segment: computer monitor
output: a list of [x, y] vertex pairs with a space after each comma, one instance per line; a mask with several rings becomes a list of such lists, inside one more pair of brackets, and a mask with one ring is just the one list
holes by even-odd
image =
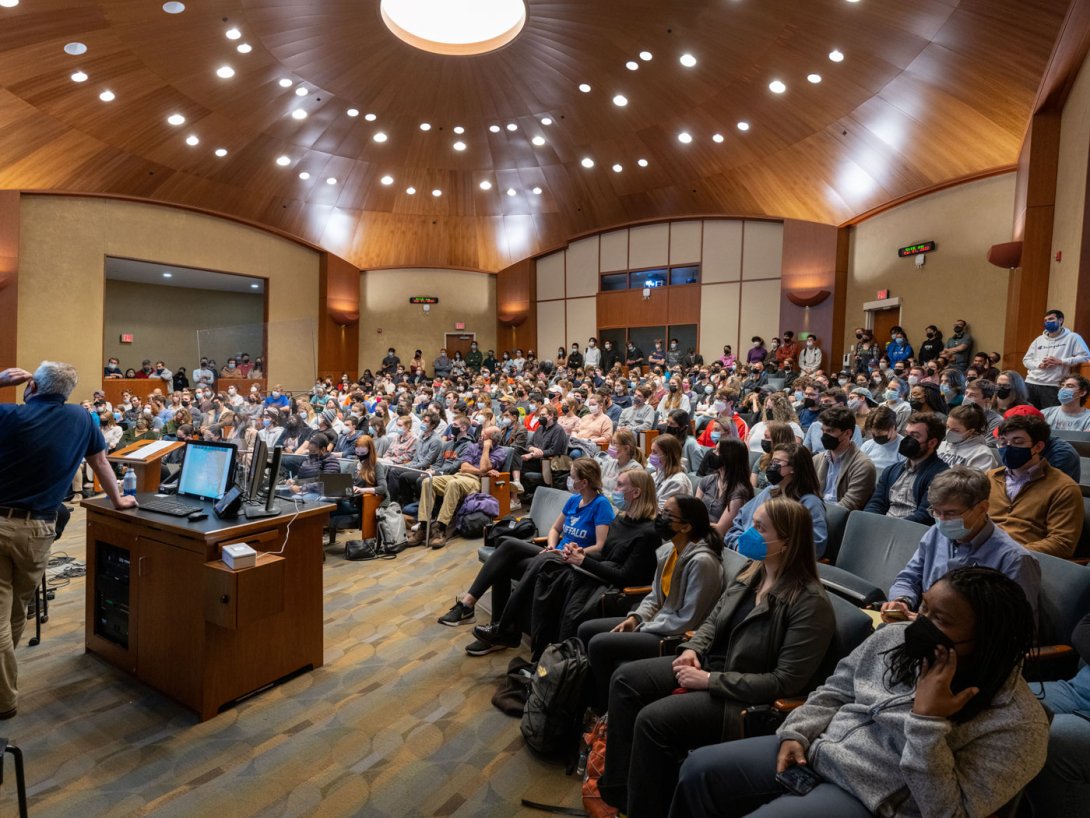
[[206, 500], [216, 500], [222, 497], [232, 484], [235, 473], [237, 448], [227, 443], [204, 441], [189, 441], [186, 445], [178, 485], [178, 494]]
[[247, 500], [252, 502], [256, 500], [260, 492], [268, 459], [268, 451], [266, 443], [258, 437], [254, 444], [245, 486]]

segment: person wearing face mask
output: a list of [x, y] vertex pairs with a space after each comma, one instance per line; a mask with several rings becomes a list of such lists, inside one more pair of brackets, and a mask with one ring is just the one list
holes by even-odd
[[636, 370], [629, 373], [637, 377], [646, 362], [646, 359], [643, 351], [634, 341], [630, 340], [627, 342], [624, 359], [624, 364], [631, 370]]
[[896, 463], [906, 460], [899, 452], [900, 443], [903, 438], [896, 430], [896, 415], [886, 406], [879, 406], [869, 413], [863, 428], [864, 441], [860, 449], [875, 465], [876, 473], [880, 478], [884, 470]]
[[670, 526], [670, 538], [657, 551], [657, 565], [650, 592], [631, 613], [624, 617], [613, 617], [589, 620], [578, 627], [578, 636], [586, 648], [594, 681], [594, 694], [591, 704], [597, 713], [604, 713], [608, 702], [610, 680], [617, 667], [626, 662], [660, 656], [661, 639], [683, 635], [699, 626], [711, 612], [724, 590], [725, 578], [721, 559], [722, 541], [711, 528], [704, 507], [696, 498], [681, 496], [668, 499], [660, 518]]
[[665, 364], [671, 371], [681, 367], [684, 353], [680, 346], [677, 338], [670, 338], [668, 347], [665, 354]]
[[1002, 465], [987, 473], [991, 484], [989, 512], [993, 520], [1017, 541], [1031, 551], [1037, 551], [1068, 559], [1072, 557], [1083, 525], [1084, 511], [1080, 489], [1074, 480], [1050, 464], [1043, 456], [1051, 436], [1048, 425], [1039, 414], [1018, 414], [1007, 418], [999, 427], [999, 453]]
[[[781, 497], [759, 509], [745, 535], [741, 552], [752, 560], [728, 586], [710, 614], [687, 642], [680, 644], [677, 656], [640, 660], [622, 665], [611, 678], [608, 709], [609, 749], [599, 787], [604, 800], [633, 818], [667, 815], [681, 761], [690, 750], [731, 740], [741, 735], [744, 709], [782, 697], [803, 695], [817, 682], [815, 678], [832, 638], [834, 611], [817, 576], [811, 520], [805, 506]], [[688, 695], [670, 695], [681, 687]]]
[[805, 339], [804, 346], [798, 356], [798, 363], [803, 373], [808, 375], [812, 375], [822, 368], [822, 363], [824, 354], [822, 350], [818, 345], [818, 340], [816, 336], [812, 334]]
[[624, 356], [621, 352], [611, 340], [606, 339], [602, 343], [602, 353], [599, 365], [603, 371], [608, 373], [613, 371], [615, 367], [624, 362]]
[[617, 429], [612, 436], [608, 448], [604, 451], [599, 451], [595, 457], [600, 469], [604, 494], [616, 505], [617, 499], [615, 492], [617, 478], [620, 473], [633, 469], [646, 470], [646, 461], [635, 434], [628, 429]]
[[925, 329], [926, 340], [920, 346], [919, 354], [916, 360], [921, 364], [925, 364], [935, 359], [944, 352], [944, 343], [943, 334], [936, 325], [928, 325]]
[[666, 393], [659, 402], [657, 408], [657, 419], [660, 430], [665, 425], [670, 412], [678, 409], [690, 413], [690, 402], [688, 398], [681, 390], [681, 377], [675, 376], [668, 381]]
[[110, 357], [103, 371], [103, 379], [120, 379], [124, 377], [124, 374], [119, 364], [119, 359], [115, 357]]
[[950, 365], [963, 371], [967, 368], [972, 358], [972, 352], [974, 340], [968, 330], [967, 323], [964, 319], [957, 319], [954, 323], [952, 336], [947, 339], [943, 351], [943, 356], [949, 361]]
[[655, 408], [649, 404], [652, 393], [650, 386], [643, 384], [634, 389], [632, 395], [632, 405], [622, 411], [618, 426], [622, 428], [627, 428], [634, 432], [646, 431], [653, 428], [656, 424], [657, 414]]
[[356, 442], [361, 433], [359, 430], [359, 419], [352, 415], [348, 415], [343, 422], [343, 431], [336, 436], [332, 451], [339, 457], [347, 458], [353, 456]]
[[595, 394], [590, 397], [586, 404], [588, 410], [587, 414], [579, 419], [570, 433], [569, 448], [578, 448], [581, 454], [593, 457], [599, 451], [599, 446], [609, 444], [613, 431], [613, 423], [603, 412], [600, 398]]
[[521, 470], [526, 479], [535, 484], [540, 484], [542, 477], [541, 460], [566, 455], [568, 447], [568, 436], [557, 422], [558, 413], [553, 405], [547, 403], [537, 411], [539, 426], [530, 436], [527, 450], [521, 457], [522, 461]]
[[362, 508], [360, 498], [364, 495], [377, 495], [381, 498], [380, 507], [387, 505], [389, 501], [388, 492], [388, 478], [386, 465], [377, 459], [374, 442], [368, 435], [359, 435], [354, 442], [353, 454], [359, 461], [353, 476], [351, 497], [340, 498], [337, 502], [337, 509], [331, 514], [331, 521], [336, 528], [338, 517], [354, 517], [360, 515]]
[[1042, 410], [1060, 405], [1058, 391], [1065, 378], [1081, 365], [1090, 360], [1090, 350], [1081, 336], [1064, 326], [1064, 312], [1052, 308], [1044, 316], [1044, 332], [1031, 343], [1023, 359], [1023, 363], [1027, 371], [1026, 382], [1030, 403]]
[[1090, 392], [1090, 379], [1077, 375], [1071, 375], [1063, 379], [1057, 394], [1059, 405], [1047, 408], [1042, 412], [1052, 431], [1067, 431], [1090, 432], [1090, 410], [1085, 408]]
[[925, 525], [932, 525], [934, 521], [928, 511], [927, 491], [932, 480], [949, 467], [936, 454], [946, 434], [945, 420], [933, 414], [915, 413], [908, 420], [898, 451], [904, 460], [886, 468], [879, 477], [873, 493], [864, 511], [905, 519]]
[[413, 431], [411, 419], [407, 415], [399, 416], [394, 426], [395, 432], [394, 438], [382, 458], [383, 462], [387, 465], [406, 465], [414, 458], [418, 440]]
[[992, 521], [988, 514], [990, 487], [988, 477], [982, 472], [966, 465], [956, 465], [935, 477], [928, 490], [930, 511], [936, 522], [923, 537], [914, 555], [895, 579], [881, 608], [883, 621], [890, 622], [906, 618], [914, 619], [925, 592], [952, 569], [964, 566], [980, 566], [997, 570], [1021, 586], [1036, 616], [1041, 579], [1040, 565], [1032, 553], [1018, 543]]
[[1023, 405], [1028, 404], [1028, 390], [1024, 380], [1018, 373], [1011, 370], [1005, 370], [1000, 373], [996, 381], [996, 387], [994, 407], [999, 413], [1004, 414], [1012, 408]]
[[276, 385], [264, 400], [263, 405], [267, 408], [286, 408], [290, 406], [291, 401], [290, 397], [283, 392], [278, 384]]
[[834, 406], [823, 411], [819, 418], [823, 451], [813, 454], [814, 463], [819, 483], [822, 488], [822, 498], [827, 504], [836, 503], [850, 511], [862, 509], [872, 496], [876, 481], [875, 467], [866, 455], [862, 454], [853, 442], [853, 435], [859, 431], [851, 412], [844, 406]]
[[894, 378], [889, 381], [881, 393], [881, 397], [885, 405], [893, 411], [897, 419], [897, 431], [902, 432], [907, 421], [913, 410], [910, 404], [904, 399], [909, 390], [907, 384], [902, 380]]
[[949, 409], [938, 385], [933, 383], [920, 383], [909, 388], [908, 402], [913, 413], [936, 414], [943, 422]]
[[613, 384], [613, 393], [611, 397], [611, 401], [614, 407], [618, 409], [615, 425], [619, 425], [623, 411], [632, 406], [632, 396], [629, 392], [627, 381], [623, 377], [618, 377]]
[[946, 421], [947, 433], [937, 452], [938, 456], [950, 466], [964, 465], [984, 471], [994, 468], [998, 465], [996, 450], [985, 443], [986, 420], [983, 411], [975, 405], [967, 403], [952, 410]]
[[281, 414], [276, 410], [266, 410], [263, 415], [261, 421], [258, 431], [258, 436], [266, 445], [270, 452], [278, 443], [284, 431], [281, 422]]
[[941, 372], [939, 386], [940, 392], [948, 408], [952, 409], [963, 404], [966, 379], [963, 372], [951, 366]]
[[[842, 389], [827, 389], [820, 394], [818, 401], [818, 420], [810, 424], [802, 443], [816, 455], [826, 450], [822, 439], [823, 431], [820, 417], [826, 410], [836, 407], [845, 408], [851, 410], [848, 405], [850, 401], [847, 395]], [[851, 441], [857, 448], [862, 446], [863, 439], [858, 418], [853, 410], [852, 415], [856, 428], [852, 431]]]
[[[455, 626], [474, 621], [475, 604], [488, 589], [492, 588], [492, 624], [473, 629], [478, 640], [466, 648], [467, 655], [482, 656], [508, 647], [498, 635], [509, 636], [499, 625], [506, 615], [512, 598], [512, 581], [524, 577], [531, 563], [547, 560], [557, 560], [570, 548], [596, 554], [604, 548], [610, 525], [615, 516], [612, 505], [602, 494], [600, 473], [596, 462], [589, 458], [580, 458], [572, 463], [571, 478], [573, 492], [549, 530], [545, 546], [505, 536], [480, 569], [469, 589], [438, 621], [440, 625]], [[533, 585], [532, 581], [515, 604], [522, 606], [515, 616], [507, 619], [514, 631], [509, 640], [515, 647], [521, 640], [520, 627], [529, 611]]]
[[995, 448], [995, 431], [1003, 420], [1003, 416], [993, 408], [997, 387], [995, 383], [989, 380], [979, 378], [966, 384], [963, 405], [972, 404], [978, 406], [984, 413], [987, 425], [984, 443], [990, 447]]
[[414, 501], [419, 494], [419, 482], [422, 472], [437, 468], [442, 462], [444, 443], [438, 431], [441, 422], [438, 415], [433, 412], [428, 412], [421, 418], [415, 450], [411, 459], [402, 466], [386, 466], [386, 476], [387, 494], [389, 498], [403, 506]]
[[656, 495], [660, 508], [668, 498], [677, 495], [692, 495], [692, 485], [684, 469], [682, 454], [682, 445], [676, 437], [671, 435], [658, 435], [652, 444], [648, 467], [652, 469]]
[[751, 366], [756, 363], [763, 363], [767, 358], [769, 353], [765, 347], [765, 343], [763, 338], [759, 336], [753, 336], [751, 339], [751, 347], [747, 350], [746, 359], [747, 365]]
[[718, 467], [701, 478], [695, 496], [705, 504], [710, 522], [718, 538], [726, 534], [739, 510], [755, 495], [749, 479], [749, 452], [745, 444], [737, 438], [724, 437], [718, 440], [713, 456]]
[[592, 337], [588, 340], [584, 356], [583, 354], [584, 365], [588, 370], [602, 366], [602, 350], [599, 348], [597, 339]]
[[666, 361], [665, 352], [662, 339], [655, 339], [652, 352], [648, 355], [647, 362], [652, 369], [665, 366]]
[[[1049, 718], [1020, 673], [1025, 654], [1034, 643], [1034, 620], [1020, 585], [988, 567], [966, 567], [953, 570], [926, 591], [921, 615], [913, 623], [888, 625], [864, 641], [774, 734], [699, 750], [686, 758], [670, 817], [701, 818], [711, 815], [741, 815], [761, 804], [761, 816], [801, 815], [858, 818], [874, 815], [990, 815], [996, 813], [1030, 782], [1045, 762], [1049, 738]], [[823, 782], [804, 796], [784, 795], [775, 774], [795, 765], [811, 766]]]

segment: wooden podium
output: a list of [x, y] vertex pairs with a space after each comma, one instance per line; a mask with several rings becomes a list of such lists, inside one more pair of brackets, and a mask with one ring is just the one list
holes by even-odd
[[[185, 445], [184, 441], [167, 442], [163, 441], [150, 441], [144, 440], [129, 445], [115, 451], [107, 456], [107, 460], [112, 463], [133, 468], [137, 478], [137, 492], [156, 493], [160, 484], [161, 467], [160, 462], [164, 456]], [[131, 458], [125, 456], [150, 444], [163, 442], [167, 444], [145, 457]], [[101, 490], [96, 476], [95, 483], [96, 492]]]

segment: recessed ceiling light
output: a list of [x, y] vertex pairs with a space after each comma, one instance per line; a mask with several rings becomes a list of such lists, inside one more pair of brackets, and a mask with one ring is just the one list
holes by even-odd
[[235, 48], [239, 53], [244, 54], [250, 53], [252, 50], [252, 46], [247, 43], [241, 43]]
[[813, 84], [817, 84], [821, 82], [822, 78], [820, 74], [815, 73], [811, 73], [806, 76], [808, 81]]
[[308, 115], [306, 111], [302, 108], [298, 108], [291, 111], [291, 117], [297, 120], [301, 120], [306, 119]]
[[392, 176], [388, 175], [384, 175], [380, 180], [381, 184], [387, 186], [392, 185], [395, 180]]
[[490, 126], [489, 127], [490, 132], [494, 133], [498, 133], [502, 130], [501, 129], [499, 125], [494, 124]]
[[460, 141], [456, 141], [452, 146], [454, 150], [458, 151], [462, 151], [466, 150], [466, 143]]
[[540, 121], [543, 126], [548, 126], [552, 124], [553, 120], [549, 117], [543, 117]]
[[744, 132], [750, 130], [750, 124], [745, 121], [739, 121], [736, 126], [738, 130]]
[[692, 142], [692, 137], [690, 133], [684, 131], [679, 133], [677, 137], [679, 141], [684, 144], [688, 144]]
[[190, 135], [185, 139], [187, 145], [194, 146], [198, 145], [200, 141], [196, 135]]
[[464, 134], [465, 130], [464, 126], [456, 126], [453, 128], [453, 132], [458, 135]]
[[639, 64], [635, 61], [626, 61], [626, 68], [631, 71], [635, 71], [639, 69]]
[[508, 188], [506, 191], [506, 195], [510, 197], [514, 197], [516, 194], [516, 190], [513, 188]]
[[407, 195], [415, 195], [416, 191], [415, 187], [409, 186], [411, 187], [407, 187], [405, 191]]
[[625, 107], [628, 103], [628, 98], [621, 94], [618, 94], [614, 96], [612, 100], [615, 105], [619, 107]]
[[543, 136], [537, 135], [531, 139], [532, 144], [536, 146], [542, 146], [547, 142]]
[[388, 137], [384, 132], [379, 131], [374, 134], [372, 138], [374, 142], [382, 143], [386, 142]]
[[179, 14], [185, 11], [186, 7], [185, 4], [176, 0], [170, 0], [169, 2], [165, 2], [162, 7], [163, 11], [169, 14]]
[[366, 121], [371, 122], [375, 121], [377, 119], [377, 115], [373, 113], [366, 113], [364, 117]]
[[542, 187], [535, 186], [532, 190], [531, 192], [535, 195], [541, 195], [543, 191]]
[[689, 53], [684, 53], [678, 59], [682, 66], [689, 68], [694, 67], [697, 62], [696, 57]]
[[581, 83], [578, 87], [579, 90], [584, 93], [588, 93], [592, 90], [590, 85], [586, 83]]
[[592, 168], [594, 165], [594, 160], [589, 157], [584, 157], [581, 161], [581, 165], [585, 168]]
[[839, 49], [831, 51], [828, 56], [830, 60], [837, 63], [842, 62], [845, 58], [845, 56]]
[[513, 132], [517, 130], [518, 128], [517, 124], [513, 122], [512, 123], [508, 123], [506, 127], [509, 132]]
[[84, 43], [76, 41], [65, 44], [64, 49], [65, 53], [74, 56], [78, 56], [86, 53], [88, 49]]
[[251, 283], [250, 286], [253, 289], [258, 289], [260, 288], [260, 284], [256, 283]]
[[217, 148], [214, 152], [216, 156], [221, 158], [227, 156], [228, 152], [226, 148]]
[[620, 163], [616, 163], [612, 165], [612, 169], [615, 173], [619, 173], [623, 171], [623, 167]]
[[111, 90], [105, 90], [99, 94], [100, 100], [106, 102], [110, 102], [114, 100], [116, 96]]
[[216, 70], [216, 74], [221, 78], [227, 79], [235, 76], [235, 71], [230, 65], [223, 65]]
[[305, 96], [309, 93], [309, 89], [303, 86], [300, 86], [296, 88], [294, 93], [298, 96]]
[[773, 93], [778, 94], [783, 94], [786, 90], [786, 84], [779, 80], [774, 80], [768, 84], [769, 90]]
[[326, 184], [329, 185], [336, 185], [338, 181], [336, 177], [328, 177], [326, 180]]
[[360, 113], [357, 108], [350, 108], [346, 110], [346, 115], [352, 118], [358, 117]]
[[165, 272], [162, 272], [162, 277], [165, 278], [172, 278], [173, 274], [170, 272], [163, 271]]
[[291, 161], [289, 157], [282, 155], [276, 159], [276, 163], [280, 166], [285, 166], [289, 165]]
[[77, 71], [71, 75], [71, 80], [75, 82], [80, 83], [84, 82], [88, 79], [88, 75], [82, 71]]
[[479, 183], [480, 189], [486, 191], [492, 189], [492, 184], [489, 180], [484, 180]]
[[433, 189], [431, 193], [432, 193], [432, 196], [437, 198], [441, 196], [442, 194], [442, 190], [438, 189]]
[[720, 133], [716, 133], [712, 135], [712, 140], [717, 143], [721, 143], [724, 142], [724, 136]]
[[639, 166], [642, 168], [646, 168], [649, 163], [645, 158], [641, 158], [637, 160], [638, 167]]
[[309, 179], [311, 175], [309, 172], [303, 171], [298, 174], [299, 178], [304, 181]]
[[279, 86], [283, 88], [290, 88], [294, 83], [292, 79], [284, 77], [286, 78], [281, 78], [278, 82]]
[[230, 40], [236, 40], [240, 39], [242, 35], [240, 30], [238, 28], [232, 27], [225, 32], [225, 36]]
[[650, 51], [644, 50], [638, 54], [640, 59], [644, 61], [648, 61], [652, 60], [653, 55]]
[[175, 126], [179, 126], [185, 123], [186, 119], [181, 113], [175, 113], [168, 116], [167, 120], [168, 124]]

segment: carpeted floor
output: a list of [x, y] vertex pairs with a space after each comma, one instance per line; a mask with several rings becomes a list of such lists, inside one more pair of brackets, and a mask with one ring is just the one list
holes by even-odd
[[[325, 666], [254, 697], [200, 725], [194, 714], [83, 651], [85, 579], [77, 578], [57, 590], [40, 646], [17, 648], [20, 671], [19, 715], [0, 725], [0, 734], [20, 746], [26, 755], [30, 815], [93, 818], [97, 816], [490, 816], [543, 815], [520, 807], [520, 798], [579, 807], [579, 783], [558, 765], [539, 760], [524, 748], [517, 722], [494, 709], [489, 700], [514, 650], [479, 658], [466, 657], [462, 647], [472, 640], [469, 626], [445, 628], [434, 621], [468, 585], [477, 568], [476, 541], [455, 540], [440, 552], [414, 548], [389, 561], [350, 563], [342, 560], [342, 546], [330, 547], [325, 565]], [[84, 560], [84, 513], [77, 509], [65, 536], [53, 549]], [[13, 770], [9, 756], [0, 793], [0, 816], [16, 816]]]

